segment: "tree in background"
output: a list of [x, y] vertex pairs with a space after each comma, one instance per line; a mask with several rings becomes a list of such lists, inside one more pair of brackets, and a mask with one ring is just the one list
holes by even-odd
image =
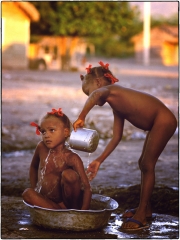
[[126, 56], [126, 49], [129, 50], [131, 46], [130, 43], [130, 38], [137, 33], [142, 30], [142, 24], [140, 24], [139, 13], [137, 7], [131, 8], [128, 2], [94, 2], [96, 1], [88, 2], [76, 2], [42, 1], [30, 2], [39, 10], [41, 17], [38, 23], [32, 22], [31, 25], [31, 34], [36, 35], [45, 35], [68, 36], [73, 36], [86, 37], [89, 41], [95, 45], [97, 54], [108, 56], [122, 56], [122, 52]]
[[176, 12], [174, 15], [173, 13], [170, 17], [166, 18], [162, 16], [154, 17], [151, 18], [151, 27], [158, 27], [156, 26], [167, 25], [165, 24], [172, 26], [178, 26], [179, 22], [178, 21], [178, 15]]

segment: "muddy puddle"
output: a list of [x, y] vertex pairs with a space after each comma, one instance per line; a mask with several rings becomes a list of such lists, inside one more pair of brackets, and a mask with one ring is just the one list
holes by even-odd
[[179, 221], [178, 217], [162, 214], [157, 214], [156, 219], [152, 222], [148, 222], [150, 226], [149, 229], [128, 233], [129, 232], [123, 232], [119, 229], [122, 223], [121, 214], [116, 212], [112, 213], [107, 225], [102, 229], [91, 231], [78, 232], [57, 230], [51, 229], [47, 229], [34, 225], [31, 219], [29, 210], [22, 201], [21, 197], [12, 197], [2, 196], [2, 222], [1, 239], [15, 239], [19, 238], [24, 239], [30, 239], [34, 238], [41, 239], [80, 239], [112, 239], [123, 238], [127, 239], [131, 238], [142, 239], [179, 239]]

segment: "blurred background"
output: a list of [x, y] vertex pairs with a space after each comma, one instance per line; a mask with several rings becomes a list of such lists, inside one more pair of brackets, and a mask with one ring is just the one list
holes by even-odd
[[[178, 118], [178, 50], [179, 46], [178, 23], [178, 2], [139, 2], [119, 1], [105, 2], [93, 1], [89, 2], [83, 1], [74, 2], [70, 1], [5, 1], [1, 2], [2, 12], [2, 111], [2, 130], [3, 150], [27, 149], [36, 147], [37, 138], [28, 123], [32, 121], [38, 121], [42, 114], [52, 108], [62, 107], [73, 123], [76, 119], [87, 98], [81, 89], [81, 82], [78, 74], [86, 73], [85, 68], [90, 64], [97, 66], [100, 60], [109, 63], [111, 70], [119, 80], [118, 84], [149, 93], [160, 99]], [[112, 137], [113, 116], [109, 105], [105, 104], [104, 108], [94, 107], [86, 119], [86, 127], [93, 128], [99, 131], [101, 139], [108, 139]], [[124, 132], [124, 139], [131, 139], [135, 133], [135, 138], [145, 138], [145, 134], [139, 131], [126, 121]]]
[[130, 58], [135, 62], [146, 64], [162, 64], [168, 66], [173, 66], [178, 65], [178, 2], [128, 2], [130, 1], [122, 2], [100, 2], [96, 1], [88, 2], [82, 1], [78, 2], [54, 1], [40, 1], [16, 2], [10, 1], [1, 3], [2, 7], [2, 68], [37, 69], [42, 70], [46, 69], [53, 70], [64, 70], [77, 71], [84, 67], [90, 57], [96, 57], [119, 58], [124, 59]]

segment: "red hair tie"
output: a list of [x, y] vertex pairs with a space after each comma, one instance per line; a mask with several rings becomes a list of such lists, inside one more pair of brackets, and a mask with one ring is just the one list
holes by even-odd
[[113, 83], [120, 81], [117, 79], [109, 73], [105, 73], [104, 75], [105, 77], [110, 78], [111, 82], [111, 84], [115, 84]]
[[101, 61], [99, 62], [98, 62], [102, 67], [108, 70], [109, 64], [107, 64], [109, 63], [105, 64]]
[[39, 135], [40, 135], [39, 126], [39, 125], [34, 122], [31, 122], [30, 125], [36, 127], [36, 134]]
[[85, 69], [87, 70], [87, 74], [88, 74], [92, 71], [91, 70], [92, 65], [90, 65]]
[[57, 114], [59, 116], [63, 116], [63, 113], [61, 108], [57, 109], [59, 110], [53, 109], [52, 108], [52, 112], [47, 112], [47, 114], [53, 114], [51, 115]]

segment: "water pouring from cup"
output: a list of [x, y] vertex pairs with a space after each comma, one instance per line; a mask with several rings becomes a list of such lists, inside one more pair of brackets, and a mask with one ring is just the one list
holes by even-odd
[[99, 136], [96, 130], [89, 129], [85, 128], [79, 128], [75, 131], [77, 132], [73, 131], [72, 131], [70, 136], [69, 143], [70, 148], [81, 151], [90, 153], [94, 152], [97, 148], [99, 141]]

